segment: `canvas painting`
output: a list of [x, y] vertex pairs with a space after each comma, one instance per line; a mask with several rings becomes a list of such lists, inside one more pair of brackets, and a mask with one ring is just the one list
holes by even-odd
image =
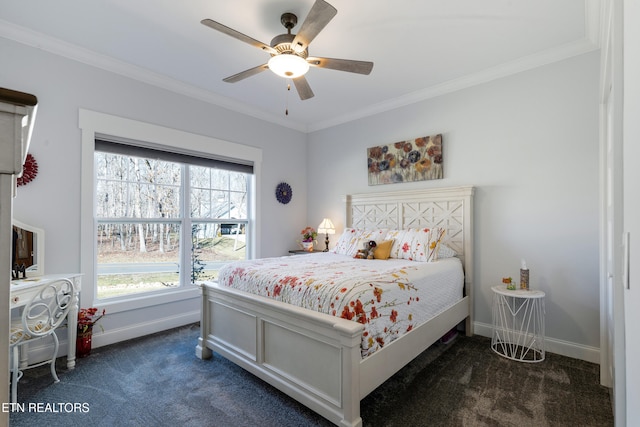
[[442, 134], [429, 136], [372, 147], [367, 149], [368, 163], [368, 185], [376, 185], [438, 179], [443, 179]]

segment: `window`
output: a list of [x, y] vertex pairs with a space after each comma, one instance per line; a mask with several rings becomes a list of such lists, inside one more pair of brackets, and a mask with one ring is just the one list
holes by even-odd
[[158, 292], [187, 285], [196, 281], [215, 278], [220, 267], [229, 261], [247, 258], [247, 235], [250, 227], [249, 208], [252, 166], [137, 146], [96, 140], [94, 155], [97, 264], [97, 299], [103, 299], [147, 292]]

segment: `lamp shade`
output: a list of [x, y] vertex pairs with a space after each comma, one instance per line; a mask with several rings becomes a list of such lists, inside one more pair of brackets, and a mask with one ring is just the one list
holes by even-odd
[[335, 234], [335, 228], [331, 220], [327, 218], [324, 218], [318, 227], [318, 233], [333, 234]]
[[269, 69], [279, 76], [292, 79], [304, 75], [309, 69], [309, 65], [306, 60], [301, 57], [294, 54], [288, 54], [284, 53], [272, 57], [269, 59], [268, 64]]

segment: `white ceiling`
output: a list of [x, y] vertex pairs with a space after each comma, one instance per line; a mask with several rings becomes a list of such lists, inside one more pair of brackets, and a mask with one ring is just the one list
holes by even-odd
[[[301, 131], [313, 131], [387, 110], [596, 49], [599, 33], [600, 0], [328, 0], [338, 11], [337, 15], [311, 43], [309, 51], [312, 56], [365, 60], [376, 63], [368, 76], [312, 67], [306, 77], [316, 97], [301, 102], [293, 86], [288, 94], [285, 80], [268, 71], [233, 84], [222, 82], [223, 78], [266, 62], [270, 55], [256, 48], [200, 24], [201, 19], [210, 18], [267, 44], [276, 35], [287, 32], [279, 21], [282, 12], [294, 12], [299, 19], [295, 34], [315, 0], [245, 0], [225, 1], [199, 0], [0, 0], [0, 36], [42, 49]], [[289, 116], [284, 116], [288, 104]]]

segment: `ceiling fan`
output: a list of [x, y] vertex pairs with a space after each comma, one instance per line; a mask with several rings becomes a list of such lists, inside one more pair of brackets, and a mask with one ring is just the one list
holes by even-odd
[[300, 28], [298, 34], [292, 34], [291, 30], [297, 23], [298, 19], [296, 15], [288, 12], [281, 15], [281, 23], [287, 29], [287, 33], [278, 35], [273, 38], [270, 45], [265, 44], [246, 35], [210, 19], [201, 20], [202, 24], [249, 44], [269, 53], [271, 57], [267, 63], [249, 69], [223, 79], [226, 83], [234, 83], [269, 69], [281, 77], [292, 79], [300, 98], [304, 100], [311, 98], [314, 94], [304, 76], [311, 66], [368, 75], [373, 67], [373, 62], [308, 56], [308, 47], [311, 42], [337, 13], [336, 9], [324, 0], [316, 0], [309, 13]]

